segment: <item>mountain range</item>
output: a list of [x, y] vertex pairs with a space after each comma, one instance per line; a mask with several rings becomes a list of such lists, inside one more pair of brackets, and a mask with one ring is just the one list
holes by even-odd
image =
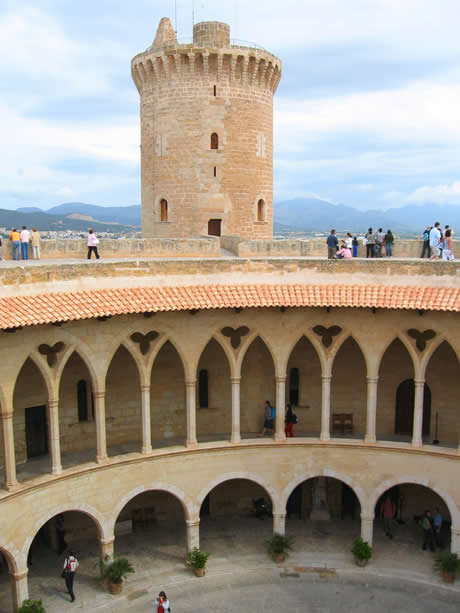
[[[335, 204], [315, 198], [300, 198], [276, 203], [274, 209], [275, 232], [327, 232], [333, 227], [339, 232], [363, 233], [371, 226], [375, 229], [381, 227], [386, 231], [389, 227], [394, 232], [419, 235], [427, 225], [431, 225], [436, 221], [440, 221], [443, 226], [447, 223], [454, 227], [460, 227], [460, 206], [431, 204], [417, 205], [409, 205], [384, 211], [371, 209], [364, 211], [340, 204]], [[90, 225], [96, 231], [119, 232], [132, 232], [140, 229], [141, 221], [141, 205], [108, 207], [84, 203], [73, 202], [60, 204], [45, 211], [37, 207], [20, 207], [16, 211], [0, 209], [0, 227], [9, 228], [25, 225], [43, 230], [71, 230], [85, 232]]]

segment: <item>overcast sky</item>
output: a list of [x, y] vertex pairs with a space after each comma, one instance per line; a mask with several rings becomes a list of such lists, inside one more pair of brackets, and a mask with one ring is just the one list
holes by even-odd
[[412, 203], [434, 202], [460, 205], [460, 0], [193, 0], [177, 0], [177, 23], [174, 0], [0, 0], [0, 209], [34, 205], [46, 208], [70, 200], [106, 205], [127, 205], [140, 203], [139, 150], [139, 97], [130, 75], [130, 59], [151, 44], [160, 18], [167, 15], [177, 27], [179, 39], [192, 37], [192, 4], [196, 21], [219, 20], [231, 24], [231, 37], [258, 43], [281, 58], [284, 72], [275, 99], [275, 202], [308, 195], [361, 208], [390, 208]]

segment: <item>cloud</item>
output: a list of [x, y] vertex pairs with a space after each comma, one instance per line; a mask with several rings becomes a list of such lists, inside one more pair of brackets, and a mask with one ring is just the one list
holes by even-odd
[[434, 186], [423, 186], [418, 188], [406, 197], [406, 202], [411, 203], [426, 203], [449, 204], [460, 205], [460, 179], [451, 184], [447, 184]]

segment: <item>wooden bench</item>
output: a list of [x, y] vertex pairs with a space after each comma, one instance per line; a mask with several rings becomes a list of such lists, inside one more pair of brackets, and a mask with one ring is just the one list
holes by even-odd
[[345, 413], [334, 413], [332, 417], [332, 434], [353, 434], [353, 414]]

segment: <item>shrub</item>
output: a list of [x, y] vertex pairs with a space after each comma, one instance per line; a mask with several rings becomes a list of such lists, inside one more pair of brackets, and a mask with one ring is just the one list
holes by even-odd
[[371, 560], [373, 553], [372, 547], [368, 543], [368, 542], [363, 540], [362, 537], [357, 537], [354, 541], [353, 546], [351, 551], [356, 559], [361, 560]]
[[460, 571], [460, 559], [457, 554], [448, 552], [444, 552], [437, 555], [435, 559], [434, 568], [439, 571], [444, 572], [450, 573], [455, 575], [457, 571]]
[[202, 551], [198, 548], [194, 547], [191, 552], [188, 553], [186, 562], [187, 566], [194, 569], [198, 569], [205, 568], [208, 559], [211, 554], [207, 552]]
[[126, 579], [128, 574], [136, 572], [127, 558], [119, 557], [114, 557], [114, 560], [104, 561], [103, 564], [103, 575], [109, 582], [117, 584], [121, 583], [123, 579]]
[[273, 556], [281, 555], [288, 556], [288, 550], [292, 550], [292, 546], [293, 538], [276, 533], [267, 541], [266, 541], [269, 554]]
[[19, 609], [19, 613], [47, 613], [43, 605], [41, 600], [33, 600], [29, 599], [23, 601], [23, 603]]

